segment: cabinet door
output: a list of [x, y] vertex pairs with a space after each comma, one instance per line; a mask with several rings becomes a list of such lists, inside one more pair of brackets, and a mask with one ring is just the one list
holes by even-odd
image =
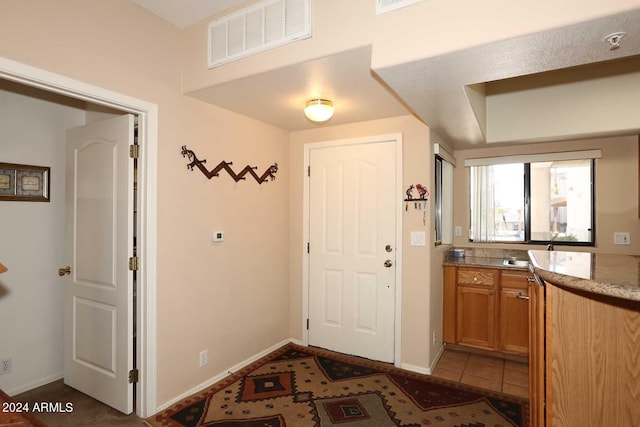
[[443, 341], [446, 343], [456, 344], [456, 267], [445, 266], [443, 272], [444, 279], [443, 300]]
[[502, 289], [500, 293], [500, 350], [506, 352], [527, 355], [529, 348], [529, 302], [528, 289]]
[[496, 297], [494, 288], [479, 288], [462, 286], [458, 286], [457, 293], [457, 340], [459, 344], [485, 349], [495, 350]]

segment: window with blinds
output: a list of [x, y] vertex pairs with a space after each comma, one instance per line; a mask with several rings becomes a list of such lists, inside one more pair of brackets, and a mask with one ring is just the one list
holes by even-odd
[[598, 150], [590, 152], [557, 153], [545, 155], [515, 156], [498, 158], [470, 159], [465, 162], [469, 169], [470, 189], [470, 240], [477, 242], [518, 242], [547, 244], [552, 241], [568, 245], [595, 245], [594, 179], [595, 159], [602, 156]]

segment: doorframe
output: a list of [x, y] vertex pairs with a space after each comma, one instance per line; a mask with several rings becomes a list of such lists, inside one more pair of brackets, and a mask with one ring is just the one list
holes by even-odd
[[31, 66], [0, 56], [0, 78], [81, 100], [105, 106], [138, 116], [139, 135], [138, 142], [142, 147], [139, 168], [139, 187], [140, 193], [139, 222], [137, 242], [141, 255], [141, 261], [137, 276], [137, 348], [136, 365], [140, 372], [139, 381], [136, 385], [136, 414], [143, 419], [156, 413], [157, 389], [157, 359], [156, 355], [157, 331], [156, 319], [157, 313], [157, 241], [156, 237], [157, 221], [157, 158], [158, 136], [158, 105]]
[[[394, 142], [396, 158], [396, 197], [400, 197], [403, 193], [403, 133], [395, 133], [363, 137], [342, 139], [308, 143], [304, 144], [303, 191], [303, 233], [301, 246], [303, 251], [302, 280], [303, 289], [302, 296], [302, 317], [303, 345], [309, 346], [309, 332], [307, 328], [307, 320], [309, 316], [309, 259], [310, 255], [306, 250], [310, 235], [310, 211], [309, 207], [310, 199], [308, 168], [310, 164], [310, 154], [312, 149], [346, 146], [361, 145], [388, 142]], [[403, 220], [402, 202], [395, 201], [396, 207], [396, 255], [394, 325], [394, 365], [399, 368], [401, 364], [402, 275]]]

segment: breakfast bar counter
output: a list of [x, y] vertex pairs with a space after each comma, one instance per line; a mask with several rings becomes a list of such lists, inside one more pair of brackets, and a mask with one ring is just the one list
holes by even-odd
[[640, 370], [637, 363], [640, 343], [640, 257], [630, 255], [531, 250], [528, 256], [537, 280], [531, 283], [529, 307], [531, 324], [530, 379], [530, 412], [533, 426], [638, 426], [640, 421]]
[[561, 286], [581, 291], [607, 296], [621, 298], [634, 301], [640, 301], [640, 256], [613, 254], [599, 254], [584, 252], [575, 252], [531, 250], [529, 256], [535, 274], [545, 281]]

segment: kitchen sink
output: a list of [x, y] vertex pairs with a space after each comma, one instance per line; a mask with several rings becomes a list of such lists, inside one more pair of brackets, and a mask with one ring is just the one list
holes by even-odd
[[503, 260], [503, 265], [507, 266], [518, 267], [528, 267], [530, 261], [526, 260], [521, 260], [513, 258], [507, 258]]

